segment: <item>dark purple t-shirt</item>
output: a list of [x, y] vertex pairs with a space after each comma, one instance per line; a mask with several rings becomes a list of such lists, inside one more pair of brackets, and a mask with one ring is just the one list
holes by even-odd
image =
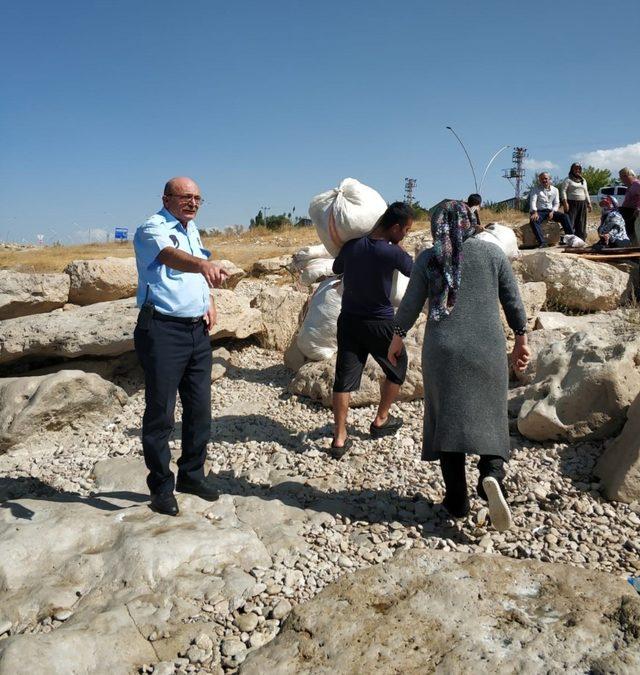
[[343, 275], [343, 286], [342, 311], [348, 314], [371, 319], [391, 319], [395, 315], [390, 299], [393, 275], [396, 270], [406, 276], [410, 276], [413, 264], [412, 257], [399, 246], [386, 240], [374, 239], [367, 236], [346, 242], [333, 264], [333, 273]]

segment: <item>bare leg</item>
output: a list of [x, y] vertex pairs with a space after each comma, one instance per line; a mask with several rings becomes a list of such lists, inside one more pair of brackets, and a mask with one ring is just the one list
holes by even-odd
[[376, 426], [381, 426], [385, 424], [387, 420], [390, 408], [397, 397], [400, 389], [400, 385], [393, 383], [386, 378], [381, 386], [381, 398], [377, 413], [373, 423]]
[[334, 429], [334, 439], [333, 443], [337, 447], [343, 446], [347, 437], [347, 432], [346, 425], [350, 399], [350, 392], [333, 392], [333, 410], [335, 426]]

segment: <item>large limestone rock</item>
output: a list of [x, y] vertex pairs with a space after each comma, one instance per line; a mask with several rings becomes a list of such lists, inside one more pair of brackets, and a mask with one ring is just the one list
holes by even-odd
[[378, 566], [357, 572], [328, 587], [312, 600], [294, 608], [277, 639], [250, 655], [241, 668], [241, 674], [316, 675], [334, 673], [543, 673], [631, 673], [640, 670], [640, 599], [628, 583], [613, 575], [564, 565], [515, 560], [497, 555], [454, 554], [434, 551], [410, 551]]
[[[529, 248], [539, 246], [536, 239], [531, 226], [529, 222], [525, 222], [515, 227], [514, 231], [520, 247]], [[554, 221], [547, 220], [542, 223], [541, 227], [543, 235], [548, 243], [554, 246], [558, 244], [562, 235], [564, 234], [560, 225]]]
[[[3, 321], [0, 337], [0, 365], [20, 361], [42, 360], [48, 358], [77, 358], [83, 356], [115, 356], [134, 350], [133, 333], [138, 314], [134, 299], [123, 299], [74, 309], [67, 311], [57, 310], [51, 314], [26, 317]], [[250, 307], [250, 300], [229, 290], [219, 289], [214, 292], [218, 311], [218, 321], [211, 332], [211, 339], [233, 338], [244, 339], [262, 330], [261, 313]]]
[[525, 401], [518, 416], [518, 431], [527, 438], [540, 441], [559, 439], [568, 440], [606, 438], [618, 432], [624, 423], [627, 408], [640, 391], [640, 337], [636, 331], [608, 329], [577, 334], [553, 342], [538, 354], [534, 381], [525, 392]]
[[61, 307], [68, 301], [70, 281], [66, 274], [36, 274], [22, 273], [11, 270], [0, 270], [0, 320], [10, 319], [27, 315], [45, 313]]
[[[273, 566], [272, 555], [285, 555], [306, 546], [303, 535], [313, 514], [275, 499], [223, 495], [214, 504], [190, 495], [178, 494], [180, 517], [172, 518], [156, 514], [148, 509], [144, 462], [141, 456], [105, 459], [94, 466], [96, 493], [91, 497], [62, 493], [59, 498], [6, 500], [0, 509], [0, 622], [10, 625], [11, 636], [0, 640], [0, 673], [50, 673], [54, 675], [105, 673], [123, 675], [137, 672], [143, 663], [174, 662], [203, 632], [209, 637], [199, 643], [218, 656], [222, 642], [214, 630], [216, 623], [233, 620], [233, 612], [265, 590], [249, 571]], [[43, 622], [57, 616], [64, 621], [48, 633], [41, 630]], [[208, 666], [209, 672], [218, 672], [219, 661]]]
[[640, 312], [636, 309], [624, 309], [580, 315], [568, 315], [554, 311], [547, 311], [539, 312], [534, 329], [551, 330], [557, 330], [567, 335], [582, 331], [588, 331], [605, 328], [615, 329], [620, 328], [631, 328], [640, 325]]
[[131, 297], [136, 294], [137, 286], [137, 272], [135, 258], [125, 258], [107, 257], [102, 259], [73, 261], [66, 266], [65, 272], [70, 278], [69, 301], [74, 304], [85, 305]]
[[514, 263], [514, 267], [521, 275], [525, 282], [542, 281], [547, 285], [548, 301], [554, 305], [582, 311], [600, 311], [613, 310], [628, 302], [632, 288], [631, 275], [610, 265], [586, 260], [577, 255], [566, 254], [541, 250], [533, 253], [524, 255]]
[[[525, 308], [527, 319], [527, 327], [529, 331], [533, 330], [540, 312], [546, 301], [547, 295], [546, 285], [541, 282], [526, 282], [518, 284], [522, 300]], [[501, 317], [503, 328], [505, 335], [510, 342], [513, 339], [514, 335], [506, 320], [505, 313], [501, 311]]]
[[[335, 374], [335, 355], [331, 360], [317, 362], [312, 360], [299, 368], [289, 385], [289, 391], [298, 395], [307, 397], [320, 402], [325, 406], [331, 406], [333, 385]], [[421, 354], [426, 318], [422, 313], [405, 341], [409, 359], [409, 365], [405, 382], [401, 388], [398, 400], [409, 401], [422, 398], [424, 393], [422, 371]], [[369, 358], [362, 376], [360, 389], [351, 395], [351, 406], [365, 406], [378, 403], [380, 398], [380, 385], [384, 379], [384, 374], [372, 358]]]
[[630, 503], [636, 500], [640, 500], [640, 396], [638, 396], [630, 406], [627, 415], [627, 421], [620, 435], [607, 447], [595, 468], [595, 474], [601, 478], [605, 496], [609, 499]]
[[304, 309], [309, 297], [307, 293], [303, 293], [289, 287], [268, 287], [260, 292], [251, 302], [251, 307], [260, 311], [262, 320], [262, 328], [258, 336], [258, 342], [263, 348], [281, 351], [285, 351], [290, 345], [302, 320]]
[[262, 259], [255, 262], [252, 267], [251, 274], [256, 277], [265, 275], [282, 274], [287, 274], [292, 263], [293, 259], [291, 255], [285, 255], [277, 257]]
[[222, 267], [226, 271], [228, 275], [224, 283], [224, 288], [229, 289], [234, 289], [241, 280], [246, 277], [245, 271], [229, 260], [224, 259], [222, 260], [213, 260], [212, 262]]
[[127, 396], [123, 390], [93, 373], [66, 370], [54, 374], [41, 376], [0, 379], [0, 451], [4, 450], [33, 434], [77, 424], [79, 420], [100, 420], [112, 414], [126, 402]]

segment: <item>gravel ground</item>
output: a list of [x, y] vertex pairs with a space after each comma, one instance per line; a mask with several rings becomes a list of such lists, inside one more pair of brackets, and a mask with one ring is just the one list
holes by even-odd
[[[350, 411], [350, 432], [356, 440], [353, 451], [338, 462], [327, 455], [332, 419], [330, 410], [286, 393], [290, 373], [281, 363], [281, 354], [247, 346], [232, 353], [232, 368], [213, 387], [213, 440], [209, 451], [210, 467], [226, 493], [278, 499], [318, 514], [306, 523], [302, 534], [309, 548], [275, 557], [271, 568], [252, 570], [261, 591], [242, 607], [213, 608], [194, 601], [192, 620], [216, 622], [215, 632], [222, 640], [220, 651], [203, 665], [203, 654], [211, 653], [206, 635], [176, 662], [143, 667], [142, 672], [219, 672], [236, 670], [247, 648], [254, 648], [274, 637], [293, 604], [303, 602], [345, 573], [388, 559], [396, 550], [417, 547], [467, 552], [493, 552], [517, 558], [532, 558], [603, 570], [624, 576], [640, 574], [640, 504], [609, 503], [602, 499], [590, 474], [602, 448], [602, 444], [535, 444], [515, 434], [511, 438], [513, 452], [506, 483], [515, 523], [513, 530], [500, 534], [490, 527], [485, 507], [474, 495], [471, 515], [463, 521], [450, 521], [440, 505], [444, 490], [437, 465], [420, 461], [422, 402], [400, 404], [392, 410], [406, 421], [396, 438], [371, 440], [367, 429], [375, 413], [372, 407]], [[120, 415], [100, 429], [81, 427], [34, 438], [24, 449], [0, 457], [0, 501], [30, 495], [44, 496], [53, 490], [88, 495], [94, 489], [90, 473], [95, 462], [108, 456], [141, 455], [139, 429], [144, 400], [139, 388]], [[468, 473], [469, 484], [474, 486], [478, 476], [474, 466]], [[123, 382], [131, 392], [136, 382]]]

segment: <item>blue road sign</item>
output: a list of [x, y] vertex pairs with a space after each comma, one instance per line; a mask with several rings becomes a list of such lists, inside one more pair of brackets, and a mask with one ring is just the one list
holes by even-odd
[[128, 240], [128, 228], [122, 228], [116, 227], [115, 230], [115, 234], [114, 236], [115, 240]]

